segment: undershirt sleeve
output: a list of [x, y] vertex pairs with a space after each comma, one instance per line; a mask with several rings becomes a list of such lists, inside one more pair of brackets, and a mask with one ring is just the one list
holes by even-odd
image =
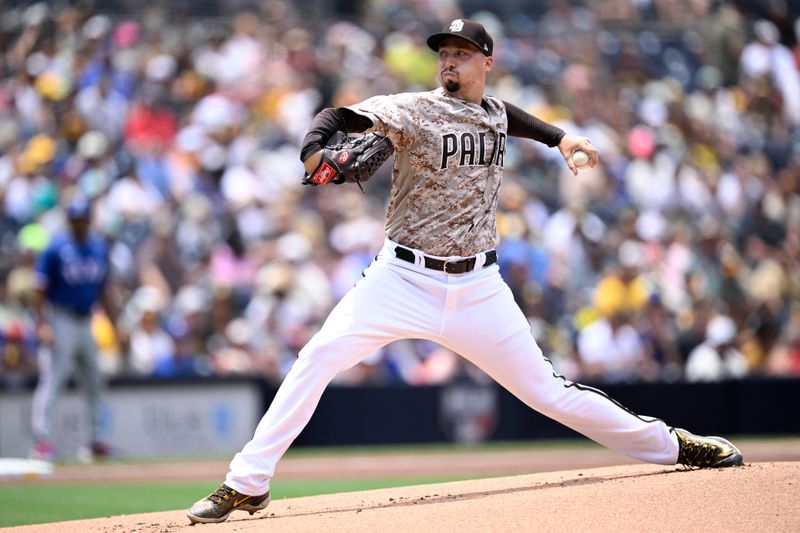
[[303, 161], [312, 154], [324, 148], [331, 137], [338, 131], [352, 132], [357, 133], [365, 130], [372, 126], [372, 120], [345, 108], [325, 108], [316, 115], [312, 121], [308, 131], [304, 138], [301, 150], [301, 160]]
[[564, 131], [557, 127], [543, 121], [534, 116], [529, 114], [518, 107], [504, 101], [508, 124], [508, 135], [512, 136], [532, 139], [543, 143], [550, 147], [557, 146], [565, 135]]

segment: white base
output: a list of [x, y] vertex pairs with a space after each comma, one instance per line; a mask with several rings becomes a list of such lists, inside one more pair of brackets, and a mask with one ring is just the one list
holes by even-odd
[[0, 478], [5, 477], [15, 477], [34, 478], [44, 476], [50, 476], [53, 472], [54, 468], [52, 463], [44, 461], [32, 459], [8, 458], [0, 458]]

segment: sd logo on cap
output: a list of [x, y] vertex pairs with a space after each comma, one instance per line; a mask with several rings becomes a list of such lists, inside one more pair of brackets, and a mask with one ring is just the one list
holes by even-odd
[[458, 37], [466, 40], [478, 47], [484, 55], [491, 56], [493, 51], [493, 40], [486, 30], [483, 25], [475, 21], [467, 19], [455, 19], [446, 26], [442, 32], [436, 33], [428, 37], [427, 44], [432, 50], [437, 51], [442, 41], [449, 37]]

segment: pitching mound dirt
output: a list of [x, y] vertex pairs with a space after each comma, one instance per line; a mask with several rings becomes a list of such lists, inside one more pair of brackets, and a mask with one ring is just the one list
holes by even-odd
[[20, 532], [84, 533], [89, 532], [119, 533], [123, 532], [166, 533], [189, 530], [193, 533], [358, 531], [469, 532], [501, 531], [505, 532], [560, 531], [788, 531], [800, 528], [800, 462], [764, 462], [730, 469], [685, 471], [678, 468], [641, 464], [545, 473], [279, 500], [252, 517], [242, 512], [234, 513], [226, 523], [190, 526], [183, 511], [175, 511], [36, 525], [9, 529]]

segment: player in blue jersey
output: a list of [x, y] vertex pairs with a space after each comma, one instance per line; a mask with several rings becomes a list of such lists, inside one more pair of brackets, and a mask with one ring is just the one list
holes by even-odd
[[97, 358], [97, 349], [91, 327], [93, 307], [100, 301], [113, 322], [117, 311], [107, 290], [110, 266], [107, 247], [103, 239], [90, 233], [91, 206], [88, 200], [78, 197], [70, 202], [66, 210], [69, 230], [67, 234], [55, 237], [38, 258], [36, 266], [37, 290], [33, 305], [41, 347], [39, 359], [39, 381], [33, 398], [32, 423], [35, 442], [31, 452], [32, 457], [45, 460], [53, 460], [56, 452], [52, 432], [56, 400], [74, 368], [88, 400], [91, 423], [91, 439], [82, 453], [91, 458], [108, 456], [109, 450], [100, 438], [100, 422], [102, 410], [104, 385]]

